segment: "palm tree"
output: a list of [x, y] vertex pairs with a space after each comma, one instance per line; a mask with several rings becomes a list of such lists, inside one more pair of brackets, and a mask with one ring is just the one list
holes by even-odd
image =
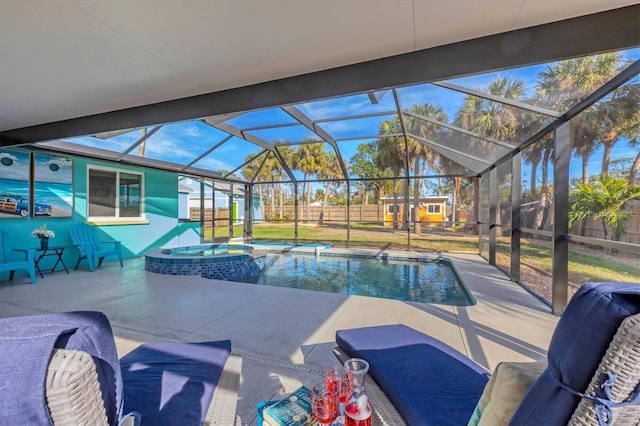
[[[276, 184], [273, 182], [282, 180], [283, 176], [283, 171], [282, 166], [277, 158], [272, 152], [268, 152], [261, 169], [256, 173], [254, 180], [259, 181], [266, 181], [271, 182], [269, 187], [270, 205], [270, 210], [271, 218], [275, 217], [276, 199]], [[260, 191], [262, 191], [262, 185], [260, 185]]]
[[[630, 170], [629, 177], [629, 182], [631, 186], [636, 185], [637, 175], [640, 168], [640, 138], [637, 137], [630, 140], [629, 143], [630, 146], [637, 149], [637, 154], [633, 163]], [[635, 135], [640, 135], [640, 124], [638, 130]]]
[[[318, 171], [318, 179], [333, 179], [344, 178], [337, 156], [334, 152], [328, 152], [325, 157], [326, 162]], [[319, 222], [321, 226], [323, 220], [331, 186], [333, 182], [331, 180], [327, 180], [325, 184], [324, 195]]]
[[610, 100], [606, 100], [600, 103], [597, 107], [599, 122], [603, 129], [602, 145], [604, 146], [602, 166], [602, 172], [608, 174], [611, 152], [621, 136], [626, 136], [631, 138], [637, 137], [640, 124], [640, 83], [631, 83], [618, 89], [613, 92]]
[[[608, 81], [618, 72], [622, 58], [619, 53], [608, 53], [563, 61], [548, 66], [537, 76], [535, 103], [552, 108], [557, 111], [565, 111]], [[588, 173], [587, 164], [598, 143], [605, 134], [601, 125], [595, 123], [604, 119], [607, 115], [604, 108], [601, 112], [597, 112], [597, 106], [593, 106], [573, 120], [574, 134], [574, 151], [582, 160], [582, 183], [588, 183]]]
[[602, 132], [602, 128], [596, 125], [597, 120], [596, 116], [597, 114], [595, 108], [591, 107], [578, 116], [574, 118], [572, 123], [573, 139], [573, 149], [576, 155], [581, 158], [581, 166], [582, 183], [587, 184], [589, 181], [589, 173], [588, 168], [589, 160], [597, 148]]
[[596, 177], [588, 184], [579, 183], [571, 195], [569, 218], [569, 226], [573, 225], [576, 221], [591, 217], [601, 222], [605, 239], [608, 239], [608, 228], [612, 230], [612, 239], [616, 241], [624, 230], [629, 215], [624, 209], [624, 204], [633, 199], [640, 199], [640, 186], [631, 186], [626, 178], [615, 178], [606, 173], [602, 173]]
[[[619, 72], [622, 56], [617, 52], [604, 54], [562, 61], [548, 67], [538, 75], [535, 100], [558, 111], [565, 111], [601, 86]], [[614, 111], [618, 108], [615, 102], [604, 101], [590, 107], [572, 120], [573, 142], [573, 149], [576, 155], [581, 158], [582, 170], [582, 184], [587, 185], [589, 181], [588, 162], [600, 143], [604, 145], [605, 151], [603, 158], [603, 172], [607, 171], [611, 150], [618, 139], [619, 112]], [[583, 235], [583, 223], [580, 224], [579, 234]]]
[[[245, 157], [245, 164], [241, 171], [242, 176], [248, 181], [262, 181], [270, 179], [270, 172], [265, 172], [265, 167], [260, 167], [263, 161], [268, 154], [266, 153], [252, 160], [253, 154], [250, 154]], [[259, 197], [261, 201], [264, 199], [263, 189], [263, 185], [258, 185]], [[273, 214], [273, 192], [271, 191], [272, 194], [271, 199], [271, 209]]]
[[[456, 122], [462, 127], [468, 129], [482, 136], [490, 137], [507, 142], [515, 141], [521, 132], [521, 112], [515, 107], [470, 95], [466, 95], [462, 109], [457, 113]], [[519, 100], [523, 97], [526, 87], [523, 79], [513, 80], [503, 77], [496, 77], [483, 91], [491, 95], [500, 96], [507, 99]], [[477, 140], [473, 142], [489, 146], [489, 142]]]
[[[421, 160], [425, 166], [428, 165], [435, 169], [439, 158], [439, 155], [422, 142], [412, 137], [408, 137], [409, 160], [413, 162], [414, 186], [414, 223], [414, 234], [421, 235], [421, 224], [419, 216], [419, 200], [421, 189], [421, 180], [414, 177], [425, 173], [421, 171], [420, 164]], [[412, 134], [426, 140], [438, 140], [438, 134], [442, 132], [441, 126], [420, 118], [410, 115], [404, 116], [407, 133]], [[429, 104], [421, 104], [423, 105], [414, 104], [409, 111], [414, 114], [424, 117], [428, 117], [440, 122], [446, 123], [448, 119], [444, 109], [440, 106]]]
[[326, 162], [326, 155], [324, 151], [324, 145], [316, 140], [311, 138], [306, 138], [303, 142], [303, 144], [298, 147], [295, 158], [295, 168], [304, 173], [303, 182], [303, 192], [302, 190], [303, 202], [301, 208], [301, 217], [304, 217], [304, 200], [306, 197], [307, 205], [310, 205], [311, 186], [307, 181], [311, 176], [318, 173], [318, 170], [322, 168]]
[[[528, 127], [533, 125], [533, 118], [528, 114], [523, 112], [516, 107], [490, 100], [470, 95], [465, 97], [462, 109], [457, 113], [456, 122], [459, 126], [471, 130], [479, 135], [506, 142], [519, 143], [518, 139], [522, 137]], [[514, 100], [521, 100], [526, 92], [526, 86], [522, 79], [513, 80], [503, 77], [496, 77], [483, 91], [488, 94]], [[477, 155], [484, 153], [488, 156], [494, 148], [492, 143], [479, 138], [471, 138], [469, 144]], [[500, 215], [496, 219], [499, 223]]]
[[[276, 150], [285, 163], [291, 168], [293, 167], [293, 163], [295, 156], [295, 150], [288, 145], [284, 144], [281, 145], [277, 145]], [[274, 155], [271, 165], [272, 172], [276, 180], [282, 182], [287, 176], [285, 169], [282, 163]], [[284, 184], [280, 183], [279, 186], [279, 217], [283, 219], [284, 215], [285, 195]]]
[[404, 140], [400, 137], [392, 135], [398, 132], [397, 123], [392, 120], [383, 120], [379, 125], [379, 136], [376, 142], [376, 147], [379, 154], [376, 159], [378, 167], [383, 170], [387, 169], [391, 170], [394, 180], [394, 187], [393, 194], [394, 198], [393, 229], [398, 229], [398, 214], [397, 179], [400, 175], [402, 170], [406, 169], [406, 163], [402, 151], [404, 148]]

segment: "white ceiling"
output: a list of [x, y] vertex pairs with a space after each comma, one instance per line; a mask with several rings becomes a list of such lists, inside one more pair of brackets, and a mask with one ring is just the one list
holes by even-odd
[[0, 131], [7, 130], [207, 93], [346, 65], [635, 4], [636, 0], [251, 0], [0, 0]]

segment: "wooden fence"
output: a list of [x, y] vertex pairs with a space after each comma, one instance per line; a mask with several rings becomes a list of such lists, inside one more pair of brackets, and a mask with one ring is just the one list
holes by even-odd
[[[634, 211], [629, 213], [629, 217], [625, 229], [619, 240], [620, 242], [624, 242], [636, 244], [640, 244], [640, 211]], [[604, 233], [601, 221], [597, 221], [590, 218], [586, 220], [584, 230], [584, 236], [588, 237], [604, 239]], [[609, 230], [609, 234], [608, 238], [611, 239], [612, 237]], [[576, 227], [572, 230], [575, 231]]]
[[[347, 222], [347, 206], [325, 206], [324, 209], [319, 206], [303, 207], [298, 207], [299, 214], [298, 221], [317, 223], [326, 222]], [[385, 207], [380, 205], [353, 205], [349, 207], [349, 217], [352, 222], [371, 223], [383, 224], [385, 221]], [[282, 210], [282, 217], [286, 220], [293, 220], [295, 210], [293, 206], [285, 206], [281, 211], [279, 207], [275, 209], [275, 213], [276, 219], [280, 217], [280, 213]], [[456, 215], [456, 221], [466, 221], [467, 217], [471, 217], [471, 213], [466, 210], [457, 210]], [[265, 220], [269, 221], [273, 220], [271, 212], [267, 207], [264, 212]], [[402, 218], [397, 218], [401, 222]]]
[[[219, 208], [215, 210], [215, 228], [225, 227], [229, 226], [229, 208]], [[214, 212], [212, 208], [206, 208], [204, 211], [205, 229], [211, 228], [211, 224], [214, 217]], [[192, 207], [190, 210], [190, 220], [195, 221], [200, 221], [200, 208]]]
[[[350, 218], [352, 222], [378, 223], [384, 224], [384, 206], [372, 205], [357, 205], [350, 207]], [[634, 208], [630, 213], [626, 228], [619, 241], [636, 244], [640, 244], [640, 211]], [[322, 221], [331, 222], [347, 222], [347, 206], [325, 206]], [[604, 235], [601, 222], [591, 219], [587, 219], [584, 230], [584, 236], [603, 239]], [[299, 210], [305, 214], [300, 216], [298, 220], [319, 223], [323, 208], [315, 206], [309, 207], [305, 206], [304, 211], [299, 206]], [[217, 208], [215, 214], [215, 228], [229, 227], [229, 208]], [[283, 217], [293, 221], [294, 215], [294, 206], [284, 206], [283, 211]], [[205, 209], [205, 229], [210, 228], [213, 216], [213, 209]], [[457, 221], [466, 221], [466, 217], [472, 217], [471, 213], [460, 209], [456, 214]], [[190, 208], [190, 219], [196, 221], [200, 221], [200, 208]], [[272, 220], [271, 213], [268, 208], [263, 211], [266, 221]], [[577, 233], [577, 224], [570, 232]], [[277, 208], [276, 212], [279, 216], [280, 208]]]
[[[347, 206], [325, 206], [324, 209], [320, 206], [306, 206], [303, 208], [298, 206], [299, 215], [298, 219], [304, 221], [313, 221], [318, 222], [322, 221], [347, 222]], [[351, 220], [361, 222], [384, 222], [384, 207], [376, 205], [358, 205], [349, 207]], [[282, 217], [293, 219], [295, 211], [294, 206], [286, 206], [282, 209], [283, 213]], [[271, 212], [267, 209], [264, 210], [265, 220], [271, 220]], [[275, 208], [276, 215], [280, 215], [280, 208]]]

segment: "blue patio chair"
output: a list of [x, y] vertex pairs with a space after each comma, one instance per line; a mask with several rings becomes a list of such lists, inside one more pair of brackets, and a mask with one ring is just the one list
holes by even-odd
[[121, 267], [123, 267], [123, 261], [120, 241], [101, 241], [98, 236], [97, 229], [91, 226], [82, 224], [75, 226], [69, 229], [69, 233], [73, 244], [79, 251], [79, 257], [76, 265], [74, 269], [77, 270], [82, 259], [87, 259], [90, 271], [95, 271], [96, 267], [101, 266], [103, 261], [106, 256], [117, 256], [120, 262]]
[[231, 353], [231, 340], [190, 343], [144, 343], [119, 360], [111, 326], [107, 317], [100, 312], [82, 311], [0, 319], [0, 390], [0, 425], [59, 425], [78, 424], [131, 426], [183, 424], [195, 425], [214, 424], [228, 425], [236, 424], [236, 409], [243, 358]]
[[10, 280], [13, 280], [14, 276], [16, 270], [26, 270], [30, 277], [31, 283], [35, 283], [36, 281], [34, 257], [35, 255], [35, 249], [12, 249], [10, 242], [10, 235], [0, 230], [0, 272], [9, 272]]
[[[490, 372], [453, 348], [434, 338], [401, 324], [387, 325], [341, 330], [337, 332], [335, 354], [341, 362], [350, 357], [364, 358], [370, 365], [369, 374], [386, 398], [384, 415], [397, 420], [389, 424], [475, 424], [488, 414], [487, 404], [493, 404], [492, 415], [499, 415], [503, 421], [495, 422], [489, 420], [487, 424], [538, 425], [583, 424], [610, 424], [602, 421], [613, 417], [634, 419], [628, 424], [637, 424], [640, 412], [640, 283], [585, 283], [571, 300], [556, 327], [547, 354], [546, 363], [526, 363], [538, 371], [515, 370], [513, 365], [489, 386]], [[521, 399], [512, 398], [517, 391], [524, 394]], [[523, 383], [525, 378], [530, 379], [529, 388]], [[573, 415], [580, 422], [570, 424]], [[500, 374], [497, 366], [493, 374]], [[592, 389], [603, 389], [602, 394]], [[496, 396], [509, 397], [496, 400]]]

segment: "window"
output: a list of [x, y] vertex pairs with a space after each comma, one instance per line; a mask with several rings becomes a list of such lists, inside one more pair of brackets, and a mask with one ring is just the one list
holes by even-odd
[[143, 207], [143, 175], [135, 173], [115, 170], [91, 168], [91, 166], [88, 171], [88, 217], [113, 218], [113, 219], [124, 218], [140, 218], [144, 216]]
[[400, 213], [399, 206], [397, 205], [391, 205], [387, 206], [388, 210], [388, 214], [399, 213]]
[[428, 213], [431, 214], [440, 214], [441, 212], [441, 205], [439, 204], [429, 204], [427, 205]]

